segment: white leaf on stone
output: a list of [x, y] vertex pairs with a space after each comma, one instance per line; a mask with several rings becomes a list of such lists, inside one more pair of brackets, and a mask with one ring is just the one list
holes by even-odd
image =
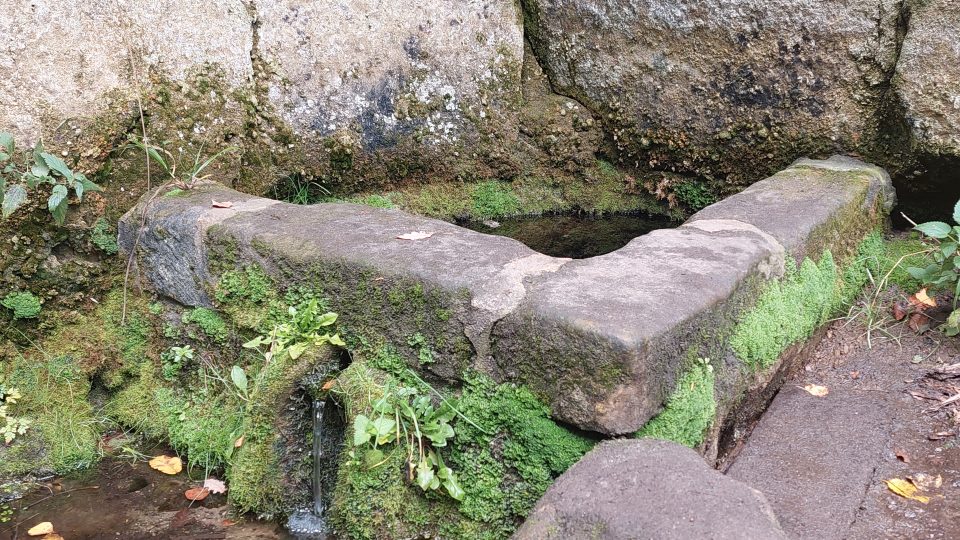
[[220, 202], [213, 200], [212, 203], [212, 207], [215, 208], [231, 208], [233, 205], [233, 203], [228, 201]]
[[399, 235], [395, 238], [405, 240], [420, 240], [424, 239], [429, 238], [435, 234], [434, 232], [416, 231], [411, 232]]
[[210, 491], [212, 493], [225, 493], [227, 489], [224, 482], [216, 478], [210, 477], [205, 480], [203, 487]]

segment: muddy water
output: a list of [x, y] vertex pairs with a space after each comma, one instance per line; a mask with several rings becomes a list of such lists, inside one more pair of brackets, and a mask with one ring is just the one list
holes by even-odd
[[[67, 540], [94, 539], [138, 539], [145, 538], [208, 539], [232, 538], [241, 539], [293, 539], [279, 524], [236, 517], [229, 511], [225, 494], [210, 494], [204, 501], [192, 502], [184, 498], [184, 491], [203, 484], [203, 469], [171, 476], [152, 470], [144, 460], [134, 462], [115, 456], [106, 458], [96, 467], [77, 475], [40, 482], [26, 497], [10, 504], [15, 512], [12, 522], [0, 524], [0, 539], [27, 539], [26, 531], [37, 523], [48, 521], [53, 524], [57, 533]], [[149, 455], [170, 453], [161, 448], [143, 450]]]
[[596, 216], [584, 214], [562, 214], [504, 219], [497, 222], [465, 222], [460, 225], [480, 232], [510, 237], [520, 241], [538, 252], [553, 256], [580, 259], [606, 254], [622, 247], [634, 238], [656, 229], [676, 227], [679, 223], [666, 218], [641, 214]]

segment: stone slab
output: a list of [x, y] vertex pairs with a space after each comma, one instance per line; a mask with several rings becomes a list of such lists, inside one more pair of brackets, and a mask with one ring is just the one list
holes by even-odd
[[671, 540], [704, 539], [745, 539], [768, 540], [787, 538], [763, 495], [746, 484], [725, 476], [707, 465], [695, 451], [669, 442], [646, 439], [642, 440], [616, 440], [602, 443], [556, 480], [536, 505], [527, 520], [514, 536], [514, 540], [600, 539], [606, 540], [649, 539]]
[[[654, 231], [607, 255], [575, 261], [541, 255], [512, 239], [481, 234], [448, 223], [391, 210], [344, 204], [301, 206], [250, 197], [213, 183], [176, 195], [149, 195], [121, 221], [120, 244], [129, 253], [137, 246], [139, 268], [158, 292], [187, 305], [211, 305], [210, 291], [224, 265], [258, 264], [279, 280], [320, 286], [346, 324], [371, 329], [401, 350], [410, 353], [408, 339], [415, 332], [435, 331], [436, 363], [421, 366], [411, 353], [411, 365], [447, 379], [457, 379], [468, 366], [530, 387], [550, 406], [555, 417], [581, 428], [608, 434], [633, 433], [658, 412], [686, 364], [696, 357], [723, 358], [728, 332], [743, 310], [750, 307], [763, 283], [783, 273], [785, 254], [819, 253], [823, 248], [857, 241], [884, 220], [890, 197], [889, 178], [870, 165], [837, 157], [828, 161], [806, 161], [704, 210], [678, 229]], [[419, 283], [441, 311], [452, 315], [426, 328], [418, 306], [396, 299], [397, 288]], [[413, 241], [396, 238], [411, 231], [430, 231], [431, 237]], [[211, 208], [211, 200], [234, 202], [232, 209]], [[219, 247], [225, 243], [231, 246], [229, 257]], [[141, 215], [145, 224], [137, 242]]]

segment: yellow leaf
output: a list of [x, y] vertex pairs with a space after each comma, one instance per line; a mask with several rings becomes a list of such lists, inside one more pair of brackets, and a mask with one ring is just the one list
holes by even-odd
[[164, 455], [153, 458], [149, 462], [150, 467], [163, 473], [170, 475], [175, 475], [182, 471], [182, 462], [179, 457], [171, 457]]
[[926, 496], [916, 494], [917, 490], [916, 486], [904, 479], [896, 478], [892, 478], [894, 479], [884, 480], [889, 490], [898, 495], [905, 498], [918, 501], [925, 504], [929, 502], [930, 498]]
[[803, 387], [803, 389], [812, 395], [818, 397], [824, 397], [829, 394], [829, 389], [826, 387], [814, 384], [808, 384]]
[[52, 522], [41, 522], [27, 531], [28, 536], [41, 536], [53, 533], [54, 529]]
[[923, 288], [917, 292], [914, 296], [919, 303], [926, 306], [931, 307], [936, 307], [937, 305], [936, 301], [930, 297], [927, 293], [927, 289]]

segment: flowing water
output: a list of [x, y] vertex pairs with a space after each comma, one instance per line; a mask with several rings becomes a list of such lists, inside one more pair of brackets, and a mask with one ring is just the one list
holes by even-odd
[[643, 214], [614, 214], [599, 216], [584, 214], [558, 214], [529, 217], [508, 218], [498, 221], [464, 222], [459, 225], [481, 232], [513, 238], [546, 255], [579, 259], [606, 254], [624, 246], [633, 239], [656, 229], [676, 227], [679, 223], [666, 217]]
[[306, 540], [320, 540], [332, 538], [330, 529], [325, 518], [327, 503], [329, 496], [325, 489], [330, 477], [327, 470], [330, 462], [337, 457], [330, 454], [330, 445], [327, 440], [328, 434], [326, 428], [329, 422], [325, 416], [326, 402], [314, 399], [312, 407], [313, 427], [313, 444], [312, 448], [313, 464], [312, 483], [313, 501], [312, 508], [299, 510], [290, 516], [287, 524], [288, 530], [299, 539]]

